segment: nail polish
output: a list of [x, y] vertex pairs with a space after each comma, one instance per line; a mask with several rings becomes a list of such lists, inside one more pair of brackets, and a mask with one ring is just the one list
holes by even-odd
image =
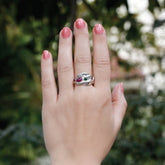
[[81, 29], [85, 27], [85, 21], [81, 18], [80, 18], [76, 20], [75, 24], [78, 29]]
[[96, 24], [94, 28], [94, 32], [97, 34], [103, 34], [104, 30], [103, 26], [100, 24]]
[[124, 92], [124, 88], [123, 83], [120, 83], [120, 88], [122, 92], [123, 94]]
[[43, 57], [45, 60], [49, 58], [50, 56], [50, 55], [49, 51], [45, 50], [43, 52]]
[[63, 28], [61, 33], [63, 38], [68, 38], [70, 36], [71, 32], [70, 28], [66, 27]]

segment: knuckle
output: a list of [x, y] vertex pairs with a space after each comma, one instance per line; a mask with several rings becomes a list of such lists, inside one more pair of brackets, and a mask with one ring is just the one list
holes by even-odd
[[96, 66], [96, 67], [101, 68], [106, 66], [107, 67], [111, 66], [110, 65], [110, 60], [107, 58], [95, 58], [94, 63]]
[[51, 79], [42, 79], [42, 87], [46, 88], [50, 87], [52, 83]]
[[[76, 97], [75, 98], [74, 96], [73, 101], [77, 107], [79, 107], [80, 104], [81, 106], [82, 102], [82, 98], [78, 96]], [[79, 109], [80, 108], [78, 108], [78, 109]]]
[[59, 72], [67, 72], [72, 70], [72, 65], [65, 65], [58, 67]]
[[76, 58], [75, 62], [77, 63], [90, 64], [91, 62], [89, 56], [86, 56], [80, 55]]
[[91, 89], [90, 91], [91, 95], [90, 95], [84, 90], [85, 91], [81, 91], [81, 95], [77, 95], [77, 93], [75, 98], [74, 96], [74, 101], [78, 106], [81, 105], [82, 105], [82, 107], [86, 106], [84, 107], [88, 106], [92, 104], [93, 96]]

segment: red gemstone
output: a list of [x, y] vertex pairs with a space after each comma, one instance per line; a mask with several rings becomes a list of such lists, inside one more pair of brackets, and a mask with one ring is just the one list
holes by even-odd
[[80, 77], [75, 81], [80, 82], [82, 81], [82, 78]]

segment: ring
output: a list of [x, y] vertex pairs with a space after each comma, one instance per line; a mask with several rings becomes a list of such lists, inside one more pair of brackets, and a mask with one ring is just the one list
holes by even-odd
[[91, 75], [87, 73], [84, 72], [79, 74], [74, 78], [73, 83], [77, 85], [86, 85], [86, 86], [94, 84], [94, 77]]

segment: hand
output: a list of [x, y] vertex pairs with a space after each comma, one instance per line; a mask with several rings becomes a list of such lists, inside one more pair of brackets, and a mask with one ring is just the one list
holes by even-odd
[[[44, 51], [41, 60], [42, 90], [43, 96], [42, 115], [44, 136], [46, 147], [51, 158], [52, 164], [59, 165], [99, 165], [108, 153], [112, 145], [121, 126], [122, 120], [124, 116], [127, 105], [123, 92], [123, 84], [121, 83], [116, 86], [111, 95], [110, 82], [110, 62], [105, 30], [100, 24], [95, 25], [93, 32], [93, 75], [92, 72], [91, 57], [87, 24], [83, 19], [78, 19], [74, 25], [75, 40], [74, 61], [74, 67], [73, 69], [72, 54], [72, 33], [70, 29], [66, 27], [60, 32], [59, 37], [58, 66], [58, 73], [59, 93], [57, 96], [57, 89], [54, 78], [52, 56], [48, 51]], [[86, 72], [95, 76], [95, 81], [94, 86], [73, 86], [73, 80], [75, 76], [82, 72]]]

